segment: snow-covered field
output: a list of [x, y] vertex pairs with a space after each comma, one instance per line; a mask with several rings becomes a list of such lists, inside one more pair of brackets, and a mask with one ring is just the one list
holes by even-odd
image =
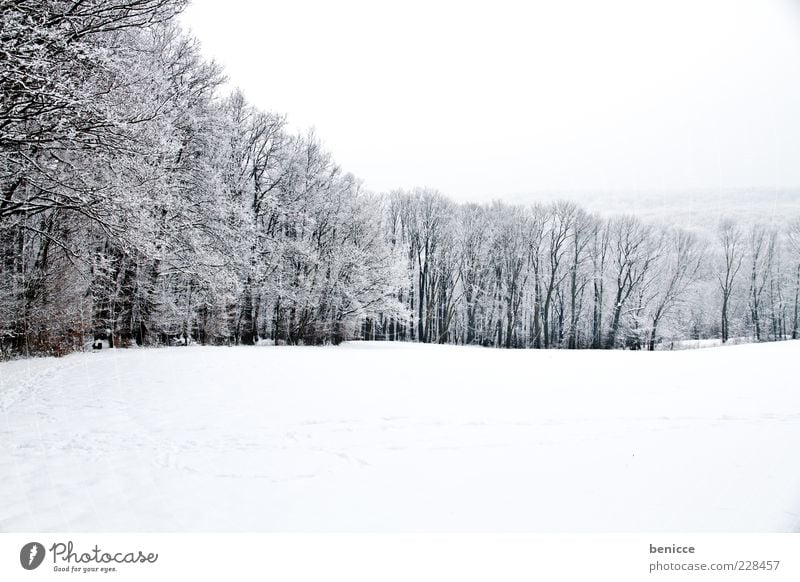
[[0, 363], [0, 531], [796, 531], [800, 530], [800, 341], [680, 352], [510, 351], [464, 347], [353, 343], [338, 347], [169, 348], [76, 354], [60, 359], [38, 359]]

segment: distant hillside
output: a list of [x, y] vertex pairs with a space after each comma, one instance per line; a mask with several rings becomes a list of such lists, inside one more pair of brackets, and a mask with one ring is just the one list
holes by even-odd
[[512, 198], [509, 202], [520, 203], [547, 202], [561, 199], [572, 200], [579, 203], [589, 211], [605, 215], [631, 213], [648, 220], [655, 219], [691, 229], [707, 229], [709, 225], [716, 225], [721, 218], [730, 217], [744, 224], [758, 223], [779, 225], [795, 217], [800, 217], [800, 189], [784, 190], [769, 189], [753, 190], [735, 191], [654, 192], [642, 193], [627, 192], [613, 193], [562, 193], [527, 195], [519, 195]]

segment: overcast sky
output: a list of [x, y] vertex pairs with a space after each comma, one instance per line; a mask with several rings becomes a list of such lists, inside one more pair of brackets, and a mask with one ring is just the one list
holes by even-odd
[[387, 3], [374, 0], [293, 0], [289, 1], [195, 0], [182, 19], [203, 44], [205, 54], [224, 65], [231, 82], [260, 108], [286, 113], [294, 128], [314, 127], [337, 161], [376, 191], [419, 185], [431, 186], [456, 199], [519, 198], [526, 193], [559, 192], [576, 194], [601, 190], [655, 190], [800, 187], [800, 0], [593, 0], [458, 2], [419, 0]]

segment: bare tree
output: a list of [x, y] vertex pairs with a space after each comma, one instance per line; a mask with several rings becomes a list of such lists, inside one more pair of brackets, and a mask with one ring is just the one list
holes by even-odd
[[613, 308], [610, 327], [605, 348], [610, 349], [616, 347], [622, 316], [626, 305], [632, 294], [639, 289], [648, 276], [651, 268], [658, 255], [658, 250], [652, 243], [652, 229], [633, 216], [624, 216], [612, 220], [610, 225], [611, 233], [611, 258], [615, 284]]
[[750, 277], [749, 300], [749, 310], [755, 338], [759, 342], [762, 338], [761, 313], [763, 291], [768, 283], [774, 257], [775, 239], [775, 231], [769, 231], [761, 225], [756, 225], [751, 228], [749, 239]]
[[569, 269], [570, 286], [569, 291], [570, 316], [568, 331], [568, 348], [575, 349], [579, 347], [579, 324], [584, 291], [589, 279], [584, 268], [592, 239], [592, 232], [595, 227], [595, 218], [588, 214], [582, 209], [578, 209], [573, 220], [570, 234], [571, 262]]
[[505, 316], [505, 326], [504, 337], [498, 334], [498, 343], [509, 349], [516, 344], [516, 336], [523, 296], [528, 276], [529, 254], [530, 246], [528, 242], [531, 232], [530, 218], [525, 209], [519, 206], [499, 205], [495, 207], [498, 225], [495, 241], [496, 269], [500, 276]]
[[594, 226], [592, 233], [592, 273], [593, 295], [592, 328], [592, 348], [597, 349], [602, 348], [603, 334], [603, 314], [605, 290], [604, 286], [611, 236], [610, 221], [595, 219]]
[[550, 328], [552, 303], [556, 289], [567, 276], [569, 272], [562, 268], [564, 258], [568, 250], [568, 242], [578, 210], [577, 206], [573, 203], [565, 202], [558, 202], [552, 208], [546, 242], [546, 276], [544, 290], [544, 302], [542, 307], [544, 348], [549, 348], [553, 342], [553, 333]]
[[694, 235], [682, 230], [673, 230], [666, 237], [667, 246], [659, 267], [654, 303], [651, 318], [650, 335], [647, 348], [654, 351], [656, 343], [658, 326], [662, 320], [680, 299], [688, 286], [696, 280], [702, 260], [702, 256], [697, 239]]
[[716, 269], [716, 277], [722, 293], [721, 314], [721, 337], [723, 344], [728, 341], [730, 332], [729, 315], [731, 297], [734, 290], [735, 282], [744, 258], [743, 237], [742, 232], [732, 220], [724, 220], [720, 225], [718, 231], [718, 239], [721, 246], [722, 255], [721, 266]]
[[465, 313], [465, 343], [470, 344], [475, 343], [477, 338], [477, 324], [478, 314], [484, 299], [485, 288], [489, 275], [487, 264], [489, 229], [489, 217], [485, 208], [476, 204], [469, 204], [461, 207], [458, 236], [458, 244], [461, 250], [459, 268], [461, 284], [462, 284]]

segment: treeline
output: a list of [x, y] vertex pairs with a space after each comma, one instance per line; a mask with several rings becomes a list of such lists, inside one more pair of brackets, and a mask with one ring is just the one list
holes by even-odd
[[0, 152], [0, 340], [4, 353], [66, 353], [100, 337], [114, 346], [195, 340], [204, 343], [252, 343], [260, 336], [290, 343], [341, 342], [366, 314], [402, 312], [393, 298], [395, 270], [380, 225], [381, 199], [363, 191], [359, 181], [341, 170], [312, 134], [299, 136], [287, 131], [284, 117], [249, 106], [240, 93], [218, 97], [223, 77], [218, 67], [202, 59], [197, 45], [173, 21], [185, 3], [181, 0], [35, 0], [2, 2]]
[[708, 337], [774, 339], [796, 336], [800, 282], [800, 226], [776, 230], [725, 223], [700, 235], [641, 222], [633, 217], [600, 218], [568, 202], [534, 207], [457, 204], [430, 190], [374, 195], [364, 191], [358, 178], [341, 170], [313, 133], [298, 136], [288, 129], [283, 116], [255, 108], [238, 92], [222, 96], [223, 71], [201, 57], [198, 45], [174, 23], [184, 0], [0, 0], [3, 26], [0, 36], [0, 339], [1, 354], [62, 354], [102, 340], [115, 347], [179, 343], [252, 344], [261, 340], [290, 344], [322, 344], [357, 338], [472, 344], [503, 347], [576, 348], [650, 347], [680, 339]]
[[610, 348], [652, 349], [682, 340], [713, 338], [762, 341], [797, 337], [800, 284], [800, 219], [772, 228], [756, 225], [741, 228], [728, 219], [709, 226], [706, 232], [695, 233], [674, 227], [647, 223], [633, 216], [600, 217], [568, 201], [535, 206], [456, 204], [434, 191], [394, 192], [387, 198], [386, 232], [396, 260], [405, 264], [408, 279], [396, 296], [412, 315], [405, 323], [388, 316], [364, 323], [365, 338], [482, 345], [509, 348]]

